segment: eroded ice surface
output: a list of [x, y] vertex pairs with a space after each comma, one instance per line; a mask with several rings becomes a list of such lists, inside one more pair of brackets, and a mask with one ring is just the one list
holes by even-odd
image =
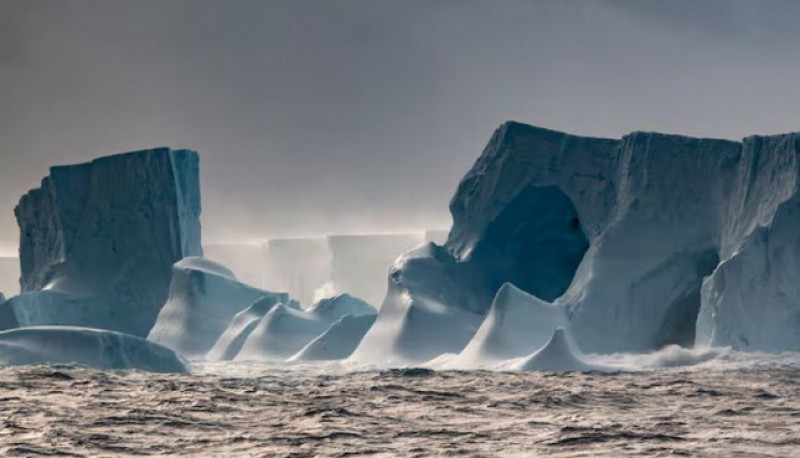
[[[344, 352], [349, 353], [346, 348], [355, 339], [360, 340], [360, 336], [349, 334], [353, 332], [360, 332], [360, 326], [351, 326], [349, 322], [339, 324], [332, 333], [325, 332], [341, 318], [347, 316], [373, 316], [377, 313], [374, 308], [365, 302], [349, 295], [345, 294], [321, 300], [306, 310], [299, 310], [279, 304], [266, 313], [248, 336], [243, 346], [234, 359], [238, 361], [261, 361], [284, 360], [302, 351], [305, 346], [324, 333], [328, 334], [323, 342], [319, 342], [323, 347], [328, 346], [331, 355]], [[315, 351], [321, 358], [324, 348]]]
[[307, 344], [297, 353], [288, 360], [290, 361], [316, 361], [341, 360], [349, 357], [358, 345], [365, 334], [375, 322], [376, 314], [366, 315], [345, 315], [334, 322], [320, 335]]
[[80, 327], [62, 326], [36, 326], [9, 330], [0, 332], [0, 365], [71, 364], [78, 364], [100, 369], [133, 369], [156, 372], [186, 372], [187, 368], [182, 360], [171, 350], [138, 337], [111, 331]]
[[189, 257], [178, 262], [173, 266], [169, 297], [161, 311], [156, 322], [147, 339], [178, 351], [182, 355], [188, 357], [204, 357], [230, 324], [235, 315], [257, 301], [262, 299], [274, 304], [289, 302], [288, 294], [282, 293], [274, 293], [258, 289], [239, 282], [231, 271], [219, 264], [203, 258]]

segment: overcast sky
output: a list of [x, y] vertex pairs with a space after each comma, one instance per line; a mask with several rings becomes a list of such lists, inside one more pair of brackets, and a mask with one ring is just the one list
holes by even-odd
[[512, 1], [423, 0], [143, 1], [0, 0], [0, 248], [15, 250], [18, 234], [12, 211], [20, 195], [38, 184], [50, 165], [84, 161], [101, 155], [162, 145], [196, 149], [201, 153], [204, 238], [209, 242], [336, 232], [394, 231], [449, 226], [447, 204], [458, 181], [475, 160], [494, 128], [508, 118], [574, 133], [616, 137], [636, 129], [738, 139], [749, 134], [800, 130], [800, 1]]

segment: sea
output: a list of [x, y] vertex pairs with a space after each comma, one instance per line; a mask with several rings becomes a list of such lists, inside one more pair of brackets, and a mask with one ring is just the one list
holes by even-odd
[[216, 456], [313, 457], [536, 457], [708, 456], [719, 457], [800, 457], [800, 354], [765, 355], [727, 352], [685, 366], [675, 362], [667, 366], [599, 373], [526, 373], [506, 371], [439, 371], [428, 368], [362, 369], [333, 364], [288, 366], [229, 363], [193, 363], [190, 374], [158, 374], [133, 371], [101, 371], [73, 366], [25, 366], [0, 368], [0, 455], [5, 456]]

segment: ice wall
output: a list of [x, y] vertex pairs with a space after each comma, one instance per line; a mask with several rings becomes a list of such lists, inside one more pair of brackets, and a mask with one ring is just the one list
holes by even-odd
[[[25, 300], [11, 301], [21, 325], [60, 324], [90, 324], [142, 336], [148, 333], [167, 297], [171, 265], [186, 256], [201, 254], [200, 225], [199, 156], [193, 151], [157, 148], [100, 158], [85, 164], [53, 167], [38, 189], [32, 190], [21, 199], [15, 211], [21, 234], [20, 244], [21, 288]], [[64, 296], [68, 303], [62, 310], [53, 300]], [[42, 302], [36, 297], [45, 292]]]
[[[646, 351], [673, 343], [691, 345], [697, 341], [755, 350], [800, 349], [800, 291], [792, 286], [798, 272], [800, 221], [796, 216], [799, 139], [797, 134], [749, 137], [740, 142], [640, 132], [617, 139], [585, 138], [508, 121], [497, 130], [476, 163], [461, 182], [450, 204], [453, 225], [445, 246], [413, 251], [400, 259], [390, 276], [390, 288], [377, 321], [353, 356], [368, 362], [421, 359], [434, 353], [457, 352], [468, 342], [463, 320], [443, 319], [436, 330], [417, 317], [428, 312], [441, 317], [485, 314], [498, 287], [506, 280], [527, 292], [566, 308], [574, 338], [588, 352]], [[416, 351], [436, 346], [436, 350]]]

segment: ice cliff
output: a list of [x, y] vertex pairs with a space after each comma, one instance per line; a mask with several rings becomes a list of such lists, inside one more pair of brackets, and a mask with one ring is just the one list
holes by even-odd
[[22, 326], [71, 324], [116, 330], [140, 336], [147, 335], [167, 297], [171, 265], [186, 256], [201, 254], [200, 225], [199, 157], [194, 151], [159, 148], [99, 158], [87, 164], [54, 167], [38, 188], [23, 196], [15, 210], [20, 232], [21, 295], [6, 302]]
[[800, 350], [800, 288], [795, 280], [800, 274], [800, 197], [797, 190], [800, 171], [800, 134], [749, 137], [740, 142], [640, 132], [618, 139], [586, 138], [508, 121], [497, 130], [475, 164], [461, 182], [449, 206], [454, 222], [444, 246], [431, 245], [410, 252], [397, 261], [389, 277], [389, 289], [377, 320], [352, 357], [358, 361], [379, 363], [424, 361], [440, 353], [460, 353], [480, 327], [501, 284], [508, 282], [540, 299], [564, 308], [577, 344], [587, 352], [647, 351], [671, 344], [729, 345], [743, 350]]

